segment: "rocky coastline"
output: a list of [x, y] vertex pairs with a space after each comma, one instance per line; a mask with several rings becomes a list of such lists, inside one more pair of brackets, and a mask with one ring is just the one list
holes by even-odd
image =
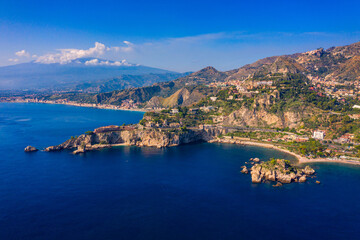
[[47, 147], [44, 151], [48, 152], [59, 151], [67, 149], [71, 150], [75, 149], [73, 154], [83, 153], [87, 151], [95, 150], [103, 148], [109, 148], [115, 146], [123, 145], [143, 147], [155, 147], [159, 148], [176, 146], [193, 142], [206, 141], [213, 139], [220, 134], [225, 134], [227, 130], [215, 128], [204, 128], [180, 129], [172, 128], [166, 129], [146, 128], [138, 124], [134, 125], [122, 126], [108, 126], [99, 128], [81, 135], [77, 137], [73, 137], [61, 144]]
[[[305, 166], [305, 168], [301, 168], [290, 164], [290, 161], [282, 159], [272, 159], [268, 161], [261, 162], [256, 158], [251, 160], [253, 165], [249, 171], [247, 167], [243, 165], [241, 172], [247, 175], [250, 171], [252, 183], [275, 182], [277, 183], [274, 187], [280, 186], [283, 184], [287, 184], [295, 182], [301, 183], [306, 182], [308, 177], [312, 176], [316, 171], [309, 166]], [[255, 164], [252, 162], [260, 162]]]
[[43, 150], [47, 152], [66, 150], [64, 149], [74, 150], [74, 154], [84, 153], [90, 151], [122, 145], [144, 147], [142, 146], [159, 148], [166, 147], [171, 147], [194, 142], [224, 143], [231, 144], [256, 146], [274, 149], [292, 155], [297, 158], [300, 164], [316, 162], [329, 162], [351, 164], [356, 165], [360, 165], [360, 162], [351, 160], [338, 159], [318, 158], [311, 159], [300, 155], [272, 144], [252, 141], [246, 138], [239, 138], [235, 139], [219, 137], [226, 134], [230, 131], [225, 128], [214, 126], [209, 126], [201, 125], [196, 128], [183, 129], [175, 128], [165, 128], [145, 127], [139, 124], [132, 124], [134, 125], [120, 126], [106, 126], [90, 131], [75, 138], [73, 137], [61, 144], [47, 147]]

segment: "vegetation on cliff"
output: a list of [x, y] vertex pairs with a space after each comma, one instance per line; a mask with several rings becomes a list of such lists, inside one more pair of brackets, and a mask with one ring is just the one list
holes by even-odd
[[303, 169], [297, 166], [291, 164], [290, 161], [282, 159], [271, 159], [271, 160], [259, 163], [252, 166], [250, 171], [253, 184], [254, 183], [260, 183], [266, 181], [285, 183], [300, 182], [305, 182], [307, 179], [307, 177], [315, 173], [315, 172], [311, 167], [307, 166]]

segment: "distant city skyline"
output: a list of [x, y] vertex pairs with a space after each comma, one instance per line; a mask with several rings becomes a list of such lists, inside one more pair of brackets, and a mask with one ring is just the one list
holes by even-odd
[[345, 45], [360, 41], [360, 21], [356, 14], [360, 6], [358, 1], [342, 1], [341, 7], [334, 1], [258, 1], [253, 3], [237, 1], [222, 1], [220, 6], [216, 2], [204, 1], [171, 3], [164, 1], [142, 1], [130, 2], [106, 1], [101, 2], [89, 1], [85, 4], [78, 1], [63, 1], [59, 3], [43, 1], [4, 1], [0, 10], [0, 66], [33, 61], [44, 63], [66, 63], [78, 57], [96, 57], [120, 62], [126, 59], [127, 62], [166, 69], [180, 72], [195, 71], [207, 66], [212, 66], [220, 70], [230, 70], [266, 57], [308, 51], [318, 48]]

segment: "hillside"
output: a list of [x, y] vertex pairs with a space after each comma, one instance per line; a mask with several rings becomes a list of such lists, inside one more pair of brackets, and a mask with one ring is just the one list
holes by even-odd
[[360, 55], [357, 55], [347, 60], [343, 63], [338, 66], [333, 72], [326, 76], [327, 79], [334, 79], [334, 78], [341, 81], [341, 80], [345, 81], [360, 80]]
[[[202, 86], [202, 94], [194, 93], [192, 99], [197, 99], [206, 96], [211, 92], [217, 92], [210, 86], [220, 86], [222, 83], [230, 85], [232, 81], [239, 81], [235, 84], [241, 84], [246, 88], [249, 84], [252, 86], [260, 81], [271, 81], [284, 74], [302, 74], [307, 76], [311, 79], [316, 78], [318, 83], [323, 81], [325, 86], [338, 81], [354, 81], [359, 80], [359, 71], [360, 43], [355, 43], [347, 46], [330, 48], [326, 50], [322, 48], [304, 53], [298, 53], [290, 55], [278, 56], [265, 58], [231, 71], [223, 72], [218, 71], [214, 68], [208, 67], [187, 76], [168, 83], [156, 84], [147, 88], [130, 90], [122, 93], [111, 94], [111, 101], [105, 101], [108, 103], [119, 101], [114, 101], [119, 95], [122, 96], [121, 100], [129, 98], [142, 104], [152, 99], [146, 106], [151, 107], [162, 107], [175, 106], [174, 102], [181, 102], [181, 106], [194, 104], [194, 101], [186, 102], [182, 101], [184, 90], [180, 96], [176, 92], [185, 87], [192, 85]], [[185, 94], [185, 98], [193, 92], [196, 88], [192, 89], [188, 89], [189, 93]], [[172, 94], [176, 94], [170, 98], [169, 98]], [[146, 98], [143, 93], [146, 93]]]
[[360, 42], [358, 42], [350, 45], [338, 47], [333, 47], [326, 50], [321, 48], [303, 53], [298, 53], [290, 55], [278, 56], [265, 58], [226, 73], [230, 76], [225, 80], [244, 80], [249, 78], [253, 75], [259, 73], [283, 73], [287, 72], [294, 73], [299, 73], [301, 72], [325, 79], [329, 79], [334, 81], [345, 80], [344, 75], [347, 76], [347, 80], [351, 81], [356, 80], [357, 72], [356, 61], [360, 55]]
[[[46, 95], [43, 96], [44, 99], [49, 100], [66, 99], [72, 101], [86, 102], [91, 103], [104, 104], [121, 105], [124, 100], [131, 100], [138, 104], [140, 104], [145, 107], [162, 107], [165, 98], [170, 98], [165, 101], [165, 106], [174, 106], [171, 99], [175, 99], [177, 96], [169, 97], [182, 89], [188, 89], [182, 93], [189, 92], [189, 96], [195, 96], [196, 101], [192, 100], [192, 97], [185, 102], [181, 101], [182, 104], [186, 104], [195, 102], [201, 99], [203, 97], [213, 93], [216, 89], [207, 86], [208, 84], [219, 81], [222, 82], [226, 78], [227, 74], [216, 70], [215, 68], [208, 67], [199, 71], [172, 81], [156, 83], [150, 86], [140, 87], [95, 94], [81, 93], [66, 93]], [[149, 105], [146, 104], [149, 100]], [[194, 92], [194, 94], [190, 93]]]
[[73, 90], [82, 92], [95, 93], [108, 92], [118, 90], [148, 86], [149, 86], [155, 83], [161, 82], [165, 82], [169, 81], [188, 75], [188, 73], [167, 73], [159, 74], [149, 73], [151, 74], [133, 75], [122, 75], [118, 77], [114, 78], [110, 80], [101, 80], [90, 82], [82, 83], [75, 86]]

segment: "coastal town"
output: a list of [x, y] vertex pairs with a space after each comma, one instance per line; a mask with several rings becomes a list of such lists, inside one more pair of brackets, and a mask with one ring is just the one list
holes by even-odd
[[102, 109], [119, 110], [143, 111], [145, 111], [146, 110], [140, 108], [138, 108], [137, 104], [136, 104], [132, 101], [131, 100], [125, 101], [119, 106], [110, 104], [105, 104], [85, 103], [81, 103], [74, 101], [66, 100], [68, 99], [48, 100], [39, 99], [36, 97], [0, 97], [0, 102], [4, 102], [25, 103], [33, 103], [54, 104], [59, 104], [75, 106], [80, 107], [85, 107]]

